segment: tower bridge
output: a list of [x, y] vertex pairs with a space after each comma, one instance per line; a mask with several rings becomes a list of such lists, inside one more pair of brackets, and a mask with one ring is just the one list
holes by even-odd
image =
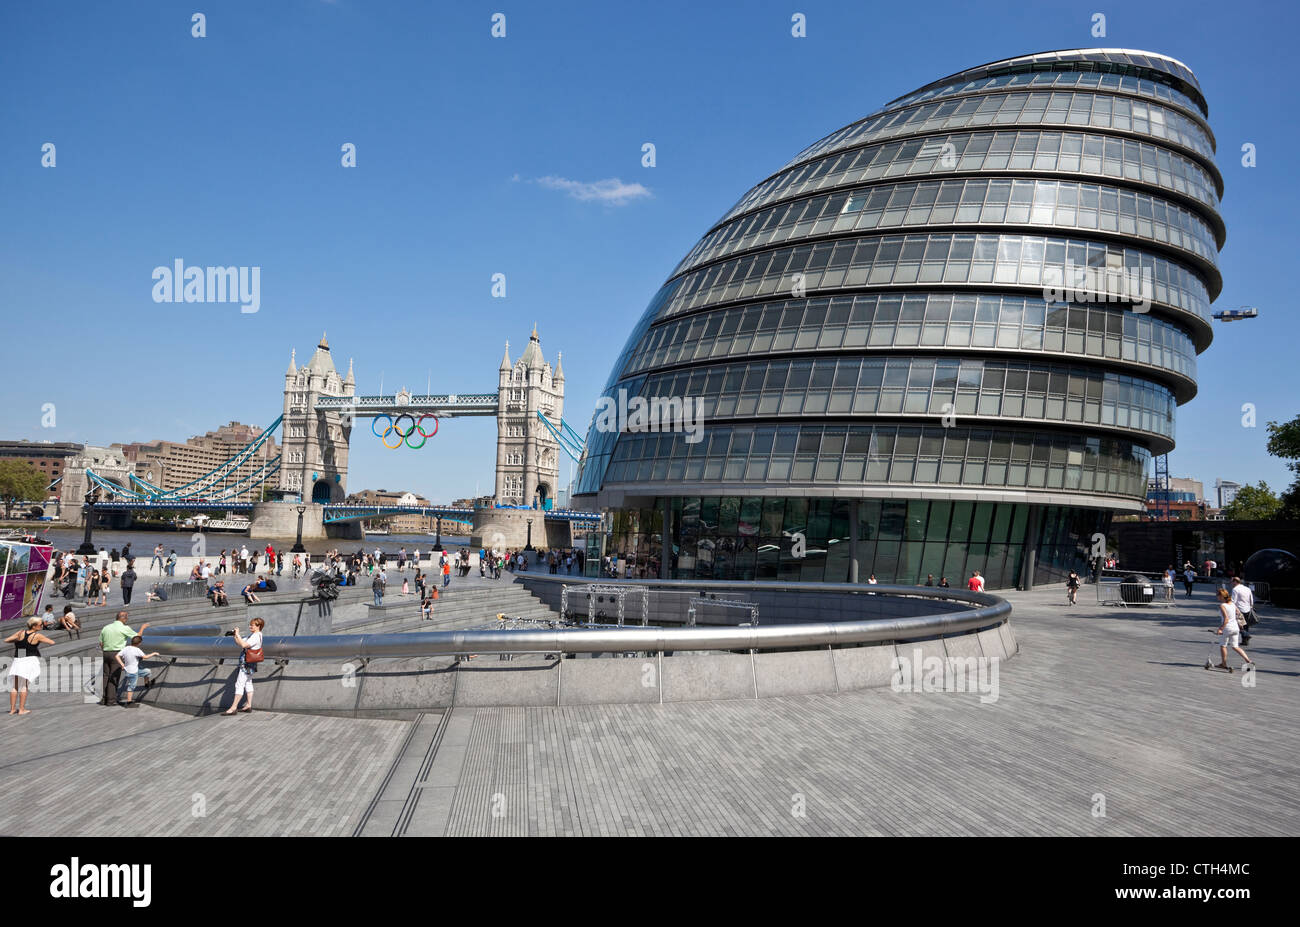
[[[117, 527], [135, 511], [251, 511], [256, 537], [294, 537], [301, 505], [304, 509], [304, 537], [324, 537], [327, 531], [360, 536], [359, 520], [412, 513], [473, 522], [481, 543], [520, 546], [533, 540], [551, 546], [571, 544], [574, 527], [587, 527], [600, 519], [594, 513], [554, 509], [561, 452], [577, 460], [583, 448], [575, 430], [563, 420], [564, 374], [559, 358], [554, 368], [545, 359], [535, 327], [523, 352], [512, 362], [507, 341], [495, 391], [415, 394], [403, 389], [389, 395], [357, 395], [352, 360], [341, 377], [324, 334], [306, 364], [299, 365], [293, 350], [285, 373], [282, 413], [248, 445], [203, 476], [178, 487], [164, 488], [151, 471], [141, 476], [133, 462], [110, 449], [88, 449], [84, 460], [71, 463], [62, 486], [62, 509], [73, 523], [80, 521], [83, 496], [97, 491], [97, 521], [108, 515]], [[454, 506], [362, 505], [349, 501], [347, 486], [349, 453], [356, 426], [393, 449], [403, 444], [417, 450], [438, 431], [440, 419], [494, 416], [498, 419], [493, 505], [470, 509]], [[278, 455], [258, 451], [277, 429], [281, 432]], [[534, 520], [539, 521], [537, 538], [532, 538]]]

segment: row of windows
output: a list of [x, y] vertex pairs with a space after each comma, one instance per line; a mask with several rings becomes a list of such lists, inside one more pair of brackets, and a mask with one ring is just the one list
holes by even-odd
[[[593, 454], [582, 471], [579, 493], [594, 492], [604, 483], [701, 482], [950, 485], [1067, 490], [1144, 498], [1149, 450], [1121, 439], [1046, 434], [1021, 430], [878, 425], [864, 426], [806, 424], [794, 426], [721, 426], [709, 429], [707, 441], [688, 445], [680, 434], [624, 434], [618, 438], [615, 455]], [[708, 448], [705, 456], [695, 450], [703, 444]]]
[[1158, 242], [1187, 251], [1212, 265], [1216, 262], [1217, 244], [1209, 227], [1197, 215], [1159, 198], [1114, 187], [1053, 180], [971, 179], [901, 183], [822, 195], [785, 203], [749, 215], [716, 229], [699, 242], [678, 268], [689, 268], [723, 256], [795, 239], [847, 232], [911, 226], [965, 224], [1028, 224], [1111, 232]]
[[[922, 584], [931, 576], [936, 584], [946, 578], [953, 587], [963, 588], [965, 578], [978, 569], [990, 589], [1017, 584], [1024, 544], [1037, 546], [1039, 565], [1036, 578], [1043, 581], [1070, 568], [1082, 568], [1093, 533], [1108, 529], [1109, 516], [1103, 511], [1043, 506], [1037, 537], [1027, 537], [1028, 507], [1024, 504], [928, 500], [861, 500], [858, 505], [857, 551], [859, 583], [874, 577], [881, 583]], [[847, 499], [727, 497], [673, 497], [670, 536], [679, 553], [671, 578], [762, 579], [844, 582], [849, 578], [849, 533], [852, 511]], [[655, 538], [648, 530], [645, 537], [616, 537], [622, 548], [657, 556]], [[794, 554], [791, 534], [803, 533], [807, 541], [801, 557]], [[655, 529], [658, 523], [644, 517], [635, 520], [637, 529]]]
[[[1081, 367], [972, 359], [897, 358], [882, 359], [848, 357], [836, 359], [762, 361], [704, 367], [650, 376], [628, 389], [629, 397], [687, 397], [702, 402], [701, 415], [705, 421], [753, 416], [874, 415], [997, 416], [1131, 428], [1169, 438], [1173, 436], [1175, 402], [1172, 393], [1163, 386], [1143, 380]], [[701, 440], [690, 453], [693, 457], [706, 453]]]
[[1048, 71], [1057, 72], [1073, 71], [1130, 74], [1159, 81], [1178, 83], [1184, 85], [1196, 101], [1201, 112], [1208, 115], [1195, 75], [1181, 62], [1164, 56], [1130, 50], [1086, 48], [1082, 49], [1031, 53], [970, 68], [936, 83], [941, 84], [991, 74]]
[[[959, 589], [973, 570], [979, 570], [990, 590], [1017, 584], [1024, 543], [1038, 546], [1040, 581], [1057, 571], [1082, 566], [1093, 533], [1107, 530], [1109, 516], [1103, 511], [1043, 506], [1037, 537], [1026, 537], [1029, 510], [1025, 504], [912, 500], [861, 500], [858, 505], [858, 581], [865, 584], [872, 575], [881, 583], [923, 584], [930, 575], [936, 584], [943, 578]], [[822, 497], [670, 497], [668, 577], [673, 579], [774, 580], [842, 583], [849, 580], [850, 501]], [[615, 511], [613, 544], [623, 560], [652, 576], [662, 554], [662, 519], [659, 508]], [[800, 552], [793, 551], [792, 535], [803, 534], [806, 542]]]
[[1036, 71], [987, 76], [916, 92], [891, 102], [883, 111], [891, 111], [915, 103], [946, 97], [1003, 89], [1041, 88], [1064, 89], [1087, 89], [1116, 92], [1146, 97], [1181, 108], [1194, 119], [1203, 120], [1204, 116], [1199, 107], [1191, 98], [1177, 90], [1162, 83], [1133, 76], [1109, 73], [1070, 71]]
[[1217, 187], [1208, 172], [1193, 160], [1151, 143], [1096, 134], [1011, 129], [993, 132], [959, 133], [876, 144], [839, 153], [783, 171], [750, 190], [727, 214], [723, 221], [757, 207], [809, 193], [890, 178], [954, 172], [988, 172], [993, 171], [1081, 173], [1148, 184], [1196, 199], [1216, 211], [1218, 204]]
[[947, 293], [891, 294], [886, 293], [763, 303], [717, 310], [668, 322], [647, 332], [628, 361], [624, 372], [631, 375], [649, 369], [709, 359], [795, 351], [828, 351], [847, 348], [961, 347], [1076, 354], [1156, 366], [1194, 380], [1196, 372], [1195, 346], [1185, 330], [1154, 316], [1100, 306], [1048, 304], [1044, 300], [1016, 296], [968, 295]]
[[[673, 497], [671, 534], [675, 541], [722, 535], [775, 538], [800, 533], [811, 544], [821, 545], [840, 539], [847, 541], [851, 515], [849, 500], [799, 497], [720, 497]], [[979, 543], [1023, 543], [1028, 511], [1024, 504], [987, 502], [865, 499], [858, 501], [858, 541], [923, 541], [928, 538]], [[613, 524], [616, 541], [625, 519], [616, 516]]]
[[1206, 130], [1179, 111], [1153, 103], [1091, 92], [1022, 92], [999, 93], [920, 104], [844, 127], [810, 147], [793, 163], [817, 157], [863, 141], [988, 125], [1070, 125], [1129, 132], [1165, 140], [1196, 153], [1207, 161], [1213, 162], [1214, 147]]
[[[1118, 292], [1120, 280], [1114, 280], [1112, 302], [1127, 294], [1135, 301], [1141, 296], [1199, 316], [1208, 323], [1210, 296], [1204, 283], [1186, 267], [1138, 250], [1093, 242], [1041, 236], [939, 233], [875, 236], [778, 249], [732, 258], [686, 274], [659, 316], [665, 318], [708, 305], [776, 294], [801, 296], [822, 289], [926, 283], [961, 284], [1003, 284], [1040, 287], [1078, 286], [1084, 269], [1122, 271], [1130, 289]], [[1066, 280], [1067, 263], [1075, 272]], [[1106, 285], [1098, 280], [1093, 290]]]

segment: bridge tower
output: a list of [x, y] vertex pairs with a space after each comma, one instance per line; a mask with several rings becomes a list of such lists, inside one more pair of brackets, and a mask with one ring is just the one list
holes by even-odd
[[562, 418], [564, 395], [564, 374], [559, 359], [553, 371], [543, 356], [535, 326], [528, 344], [516, 362], [510, 362], [508, 341], [499, 370], [498, 412], [498, 434], [495, 490], [496, 501], [501, 504], [544, 506], [554, 497], [559, 486], [559, 444], [537, 416], [539, 411], [557, 425]]
[[339, 411], [316, 411], [316, 400], [321, 397], [352, 397], [356, 392], [351, 360], [346, 377], [340, 377], [334, 365], [326, 337], [322, 338], [308, 363], [300, 367], [295, 366], [296, 353], [292, 353], [285, 377], [281, 455], [276, 492], [283, 499], [302, 497], [303, 501], [319, 503], [340, 502], [345, 499], [351, 420]]

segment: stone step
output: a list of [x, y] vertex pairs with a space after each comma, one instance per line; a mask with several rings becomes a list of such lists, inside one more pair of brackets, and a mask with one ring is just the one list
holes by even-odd
[[[157, 627], [209, 624], [228, 626], [248, 623], [248, 606], [240, 599], [233, 599], [228, 607], [216, 608], [205, 598], [152, 603], [133, 603], [125, 607], [129, 613], [129, 624], [137, 629], [144, 623]], [[56, 656], [74, 655], [86, 651], [98, 651], [99, 632], [113, 620], [123, 606], [119, 604], [90, 610], [75, 610], [83, 630], [78, 638], [63, 630], [43, 632], [57, 643], [47, 647], [41, 653]], [[292, 604], [301, 601], [304, 596], [301, 590], [287, 590], [258, 595], [264, 605]], [[342, 590], [337, 604], [350, 604], [364, 600], [359, 590], [346, 596]], [[56, 613], [61, 611], [61, 606], [56, 606]]]
[[[504, 613], [511, 617], [558, 617], [549, 607], [531, 596], [500, 598], [488, 601], [454, 604], [442, 602], [433, 603], [434, 621], [450, 621], [464, 619], [479, 623], [492, 621], [498, 613]], [[380, 609], [371, 608], [366, 616], [346, 622], [335, 623], [332, 627], [332, 633], [362, 633], [363, 629], [373, 629], [390, 621], [389, 612], [394, 613], [393, 617], [402, 620], [407, 616], [419, 617], [420, 603], [413, 598], [405, 602], [389, 604]]]
[[[461, 615], [451, 617], [435, 615], [432, 620], [423, 620], [417, 611], [374, 622], [368, 622], [351, 626], [347, 629], [335, 630], [340, 634], [368, 634], [412, 632], [442, 630], [458, 630], [473, 627], [490, 627], [496, 624], [495, 616]], [[532, 611], [515, 613], [511, 616], [538, 619], [554, 619], [556, 615], [543, 607]]]

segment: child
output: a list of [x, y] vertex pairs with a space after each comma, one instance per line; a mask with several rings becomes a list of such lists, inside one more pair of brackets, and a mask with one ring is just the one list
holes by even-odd
[[132, 638], [130, 643], [116, 654], [116, 660], [124, 672], [124, 678], [122, 686], [126, 693], [126, 702], [121, 701], [121, 689], [119, 689], [118, 703], [128, 708], [132, 703], [133, 692], [139, 680], [152, 676], [149, 668], [140, 666], [140, 661], [160, 656], [157, 652], [146, 654], [138, 647], [142, 641], [142, 635], [137, 635]]
[[432, 616], [432, 604], [431, 599], [425, 598], [423, 601], [421, 606], [422, 620], [431, 620]]
[[405, 595], [409, 594], [409, 583], [405, 575], [403, 575], [402, 588], [402, 594]]

